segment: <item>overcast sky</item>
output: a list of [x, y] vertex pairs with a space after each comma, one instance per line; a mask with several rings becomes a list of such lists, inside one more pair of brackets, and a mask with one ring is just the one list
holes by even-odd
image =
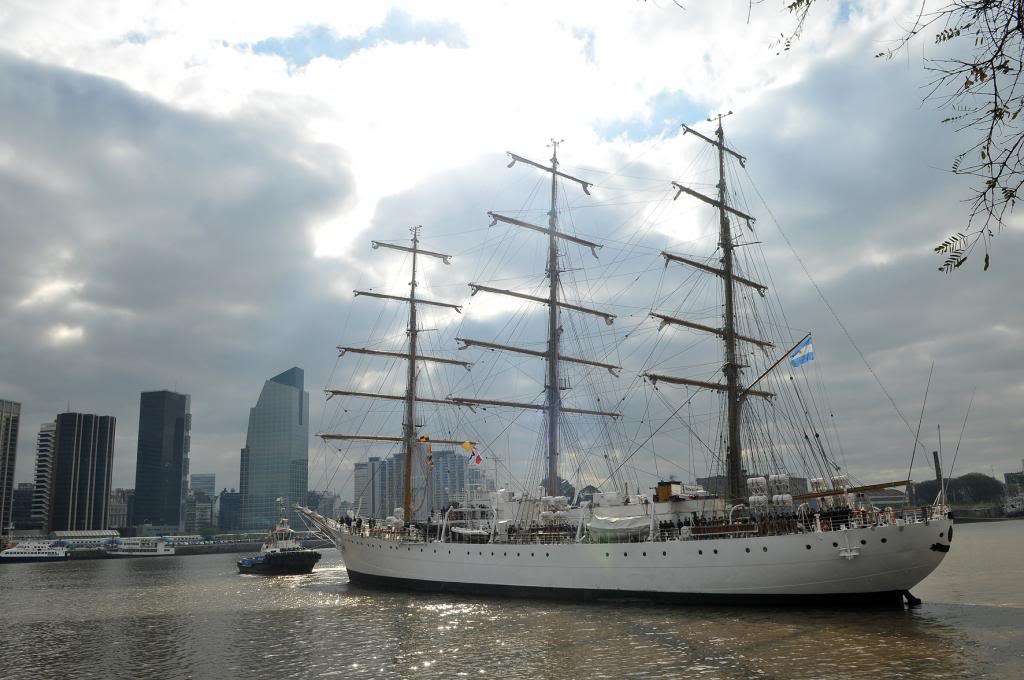
[[[385, 343], [379, 305], [351, 300], [356, 286], [399, 293], [409, 280], [401, 258], [369, 250], [369, 239], [402, 240], [412, 224], [424, 224], [427, 247], [457, 254], [453, 268], [431, 263], [424, 274], [424, 294], [465, 304], [467, 276], [542, 286], [542, 237], [501, 242], [487, 226], [486, 210], [522, 208], [537, 178], [521, 168], [505, 169], [506, 149], [544, 161], [550, 137], [562, 139], [566, 169], [596, 183], [595, 206], [608, 208], [603, 218], [584, 207], [575, 216], [577, 233], [610, 243], [602, 253], [607, 285], [586, 287], [588, 300], [607, 292], [625, 318], [643, 318], [660, 273], [657, 250], [676, 244], [708, 257], [715, 247], [706, 212], [666, 200], [667, 182], [692, 166], [695, 140], [681, 137], [679, 123], [700, 124], [711, 113], [730, 110], [729, 142], [749, 158], [749, 177], [904, 416], [915, 426], [930, 365], [936, 362], [924, 430], [933, 441], [940, 422], [950, 451], [974, 388], [978, 391], [955, 473], [1019, 470], [1024, 452], [1024, 305], [1020, 305], [1022, 230], [1018, 219], [998, 237], [989, 273], [971, 261], [955, 276], [940, 275], [931, 247], [962, 225], [967, 184], [945, 172], [963, 142], [940, 123], [945, 113], [921, 102], [927, 39], [891, 63], [871, 58], [895, 36], [913, 3], [817, 3], [802, 40], [782, 55], [772, 44], [792, 24], [780, 1], [749, 3], [593, 2], [286, 3], [120, 2], [31, 2], [6, 1], [0, 16], [0, 395], [23, 404], [16, 479], [31, 480], [37, 426], [66, 408], [118, 417], [114, 486], [134, 486], [139, 392], [166, 388], [192, 394], [192, 471], [217, 473], [219, 486], [236, 487], [246, 421], [264, 380], [296, 364], [306, 370], [313, 431], [348, 424], [344, 411], [324, 410], [319, 390], [342, 376], [371, 385], [369, 362], [336, 363], [335, 344]], [[905, 426], [817, 294], [760, 201], [749, 195], [761, 245], [792, 329], [813, 330], [819, 370], [837, 418], [845, 457], [860, 479], [901, 479], [913, 442]], [[519, 305], [474, 296], [463, 317], [431, 311], [435, 351], [451, 353], [457, 329], [494, 339]], [[365, 449], [335, 455], [311, 438], [311, 485], [347, 492], [348, 471]], [[503, 265], [493, 260], [494, 244], [518, 244]], [[620, 344], [622, 336], [597, 336], [598, 352]]]

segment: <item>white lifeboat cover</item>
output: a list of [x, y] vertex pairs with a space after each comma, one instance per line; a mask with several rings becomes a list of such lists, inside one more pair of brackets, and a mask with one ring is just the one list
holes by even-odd
[[603, 534], [636, 533], [641, 530], [645, 529], [649, 529], [651, 520], [648, 516], [638, 516], [606, 517], [594, 516], [587, 524], [588, 529], [593, 533]]

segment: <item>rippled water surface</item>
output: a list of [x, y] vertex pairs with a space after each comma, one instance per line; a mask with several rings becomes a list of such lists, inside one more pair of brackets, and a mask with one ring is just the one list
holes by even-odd
[[328, 549], [314, 574], [271, 578], [237, 575], [236, 554], [0, 566], [0, 678], [307, 678], [324, 677], [651, 678], [876, 678], [1024, 677], [1024, 520], [980, 525], [958, 525], [952, 549], [940, 569], [914, 591], [925, 603], [913, 610], [687, 608], [646, 603], [586, 604], [426, 595], [369, 590], [349, 586], [338, 552]]

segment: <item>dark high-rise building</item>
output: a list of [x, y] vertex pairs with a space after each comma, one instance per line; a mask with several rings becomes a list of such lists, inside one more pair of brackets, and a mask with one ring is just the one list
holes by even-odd
[[308, 393], [304, 391], [304, 374], [301, 368], [294, 367], [265, 382], [256, 405], [250, 409], [246, 445], [242, 450], [240, 465], [240, 487], [242, 496], [241, 529], [264, 529], [274, 524], [279, 517], [278, 503], [282, 504], [287, 510], [293, 526], [301, 526], [301, 521], [291, 507], [306, 502], [308, 487]]
[[13, 499], [15, 466], [18, 435], [20, 419], [20, 403], [6, 400], [0, 400], [0, 535], [4, 534], [9, 528], [11, 524], [11, 514]]
[[40, 528], [33, 522], [31, 513], [34, 484], [30, 483], [18, 483], [13, 493], [12, 521], [16, 529], [25, 530]]
[[183, 528], [185, 504], [188, 490], [191, 415], [190, 410], [190, 396], [166, 390], [141, 393], [135, 487], [133, 525], [149, 524], [153, 526]]
[[218, 498], [219, 518], [219, 527], [221, 531], [233, 531], [239, 528], [240, 524], [241, 498], [241, 492], [236, 492], [233, 488], [230, 492], [225, 489], [220, 494]]
[[48, 531], [87, 530], [105, 530], [110, 489], [116, 422], [115, 417], [76, 413], [64, 413], [57, 416], [53, 454]]

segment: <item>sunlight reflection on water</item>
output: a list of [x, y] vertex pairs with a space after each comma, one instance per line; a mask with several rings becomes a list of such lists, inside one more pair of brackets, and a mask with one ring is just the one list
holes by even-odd
[[588, 604], [425, 595], [351, 588], [337, 552], [329, 549], [314, 574], [272, 578], [238, 576], [233, 555], [5, 566], [0, 569], [0, 657], [8, 662], [4, 677], [139, 678], [462, 677], [652, 678], [690, 675], [709, 678], [926, 677], [1024, 677], [1020, 566], [1024, 560], [1024, 521], [963, 526], [944, 566], [914, 592], [926, 602], [916, 610], [870, 610], [690, 608], [644, 603]]

